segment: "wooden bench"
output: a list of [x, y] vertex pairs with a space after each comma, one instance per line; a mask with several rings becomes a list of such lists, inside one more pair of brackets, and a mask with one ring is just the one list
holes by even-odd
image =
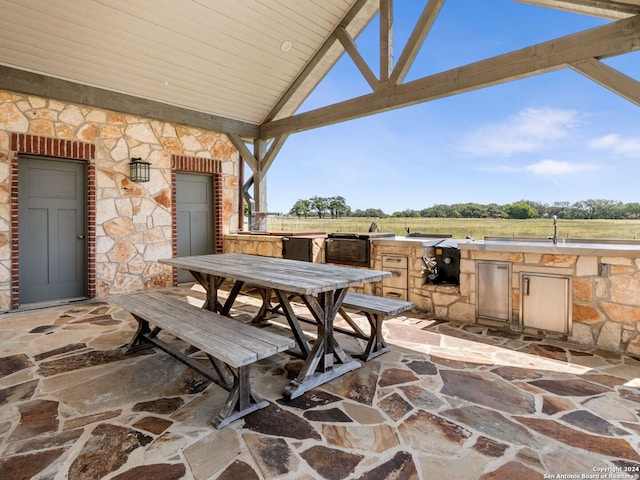
[[[138, 330], [126, 348], [127, 352], [156, 346], [197, 371], [204, 376], [228, 390], [229, 394], [221, 410], [212, 422], [216, 428], [220, 428], [249, 413], [267, 406], [268, 402], [255, 394], [250, 384], [250, 366], [255, 362], [294, 347], [296, 341], [189, 304], [185, 301], [154, 291], [148, 291], [133, 294], [114, 296], [109, 299], [130, 312], [138, 322]], [[167, 332], [205, 353], [212, 365], [212, 369], [158, 338], [160, 331]]]
[[[384, 340], [382, 332], [382, 324], [385, 319], [392, 317], [400, 313], [411, 309], [415, 306], [413, 302], [399, 300], [378, 296], [348, 292], [339, 310], [339, 314], [349, 325], [353, 329], [353, 333], [344, 331], [341, 328], [339, 331], [346, 333], [368, 340], [368, 342], [364, 352], [356, 357], [365, 361], [367, 361], [389, 350]], [[352, 319], [344, 308], [349, 308], [365, 314], [370, 326], [370, 334], [366, 335], [353, 319]]]

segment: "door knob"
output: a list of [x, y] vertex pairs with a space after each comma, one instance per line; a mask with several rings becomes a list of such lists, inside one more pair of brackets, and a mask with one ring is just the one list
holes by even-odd
[[77, 239], [83, 239], [86, 237], [82, 234], [78, 234], [77, 237]]

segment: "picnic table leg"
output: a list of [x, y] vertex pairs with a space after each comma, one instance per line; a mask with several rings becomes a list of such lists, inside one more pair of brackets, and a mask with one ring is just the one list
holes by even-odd
[[242, 288], [245, 282], [240, 281], [236, 281], [229, 294], [227, 298], [223, 307], [218, 311], [223, 315], [230, 316], [230, 312], [231, 308]]
[[[311, 295], [302, 295], [303, 300], [316, 320], [318, 337], [305, 361], [305, 365], [298, 375], [284, 390], [285, 397], [292, 399], [297, 397], [314, 387], [336, 378], [350, 371], [360, 367], [360, 363], [354, 360], [344, 351], [335, 338], [333, 331], [333, 322], [346, 293], [346, 289], [338, 289], [340, 290], [320, 293], [317, 298]], [[293, 316], [291, 322], [297, 324], [297, 318]], [[286, 295], [282, 294], [281, 301], [286, 299]]]
[[300, 350], [302, 356], [305, 358], [309, 357], [311, 349], [298, 320], [297, 317], [290, 304], [289, 299], [286, 293], [279, 290], [275, 290], [284, 314], [290, 327], [297, 345]]
[[271, 303], [271, 296], [274, 289], [266, 288], [259, 288], [258, 290], [260, 295], [262, 299], [262, 303], [260, 308], [258, 312], [252, 320], [252, 323], [262, 323], [268, 319], [267, 315], [274, 310], [274, 309]]
[[218, 290], [225, 278], [204, 274], [202, 272], [194, 271], [190, 271], [190, 272], [198, 282], [205, 290], [205, 301], [202, 308], [210, 310], [218, 313], [222, 308], [222, 306], [218, 300]]

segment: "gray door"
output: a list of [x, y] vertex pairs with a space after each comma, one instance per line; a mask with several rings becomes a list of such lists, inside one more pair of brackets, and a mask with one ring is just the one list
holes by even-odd
[[56, 299], [68, 299], [86, 296], [86, 246], [85, 241], [86, 219], [86, 181], [85, 164], [80, 162], [20, 156], [19, 163], [19, 299], [20, 304], [39, 302]]
[[[214, 253], [214, 226], [212, 176], [206, 175], [180, 173], [176, 175], [177, 225], [177, 256], [199, 255]], [[186, 271], [178, 271], [178, 282], [189, 282], [194, 280], [190, 273]]]

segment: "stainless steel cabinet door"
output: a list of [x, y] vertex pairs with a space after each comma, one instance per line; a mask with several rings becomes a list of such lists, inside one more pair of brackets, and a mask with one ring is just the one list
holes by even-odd
[[477, 313], [478, 317], [500, 320], [509, 322], [511, 318], [511, 264], [504, 262], [485, 262], [479, 261], [477, 264]]
[[534, 328], [563, 333], [569, 333], [570, 329], [570, 278], [565, 276], [537, 274], [531, 273], [521, 273], [521, 319], [524, 327]]

